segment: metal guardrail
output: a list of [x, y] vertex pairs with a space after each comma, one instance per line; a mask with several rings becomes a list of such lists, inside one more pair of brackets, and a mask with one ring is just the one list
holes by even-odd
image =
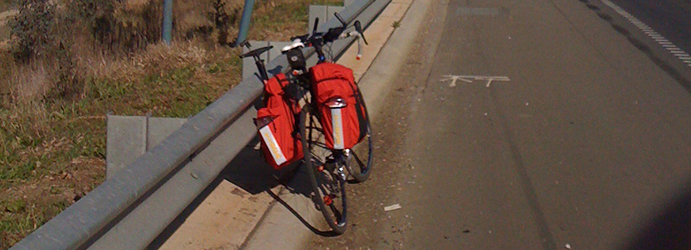
[[[159, 144], [68, 208], [11, 248], [12, 250], [35, 249], [144, 249], [220, 174], [223, 169], [257, 133], [251, 119], [256, 115], [250, 107], [263, 91], [263, 84], [256, 76], [244, 80], [195, 116]], [[358, 19], [367, 28], [392, 0], [357, 0], [340, 13], [349, 24]], [[351, 38], [338, 41], [331, 46], [334, 56], [340, 56], [355, 39]], [[285, 57], [278, 57], [269, 63], [267, 68], [285, 72], [289, 69]], [[331, 19], [319, 31], [340, 25], [336, 19]], [[308, 63], [314, 64], [316, 60], [312, 49], [307, 49]]]

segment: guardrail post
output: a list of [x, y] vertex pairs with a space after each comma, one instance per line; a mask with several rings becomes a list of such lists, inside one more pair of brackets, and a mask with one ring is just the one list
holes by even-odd
[[172, 24], [173, 4], [173, 0], [164, 0], [163, 5], [163, 18], [162, 37], [163, 41], [168, 45], [172, 44], [171, 43]]
[[247, 38], [247, 34], [249, 30], [250, 20], [251, 22], [251, 16], [253, 9], [255, 1], [256, 0], [245, 0], [245, 5], [244, 5], [242, 17], [240, 23], [240, 28], [238, 33], [238, 37], [234, 46], [238, 46], [240, 43], [244, 42]]

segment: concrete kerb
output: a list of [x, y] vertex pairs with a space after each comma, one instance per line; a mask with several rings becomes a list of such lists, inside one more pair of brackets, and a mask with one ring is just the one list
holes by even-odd
[[[410, 50], [416, 34], [422, 25], [424, 16], [433, 0], [393, 0], [384, 12], [391, 8], [397, 8], [406, 7], [399, 26], [394, 33], [385, 34], [382, 44], [383, 48], [368, 62], [364, 59], [363, 65], [340, 61], [344, 65], [355, 68], [362, 68], [366, 71], [360, 81], [360, 86], [367, 102], [371, 118], [375, 120], [384, 101], [390, 92], [390, 87], [394, 80], [397, 72], [405, 60], [406, 52]], [[315, 233], [320, 234], [319, 229], [326, 229], [320, 212], [315, 209], [312, 201], [291, 190], [282, 189], [275, 199], [281, 204], [273, 204], [266, 212], [257, 226], [249, 236], [240, 249], [306, 249], [303, 245], [306, 238]], [[391, 24], [391, 19], [376, 20], [368, 30], [376, 30]], [[304, 181], [306, 173], [299, 172], [289, 185], [294, 186]], [[357, 49], [355, 44], [342, 58], [346, 61], [350, 60], [348, 54], [353, 55]], [[318, 229], [308, 227], [322, 226]], [[370, 47], [377, 46], [370, 43]]]
[[414, 38], [424, 23], [424, 17], [428, 10], [433, 0], [399, 0], [392, 2], [412, 2], [404, 18], [400, 21], [400, 25], [391, 36], [372, 64], [360, 80], [360, 86], [368, 106], [371, 119], [375, 120], [386, 97], [390, 92], [389, 87], [397, 75], [398, 70], [403, 66], [407, 53], [411, 48], [413, 44]]

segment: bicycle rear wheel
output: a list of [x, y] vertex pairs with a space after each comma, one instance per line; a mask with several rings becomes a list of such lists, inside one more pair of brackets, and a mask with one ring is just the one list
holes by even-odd
[[308, 172], [313, 190], [312, 198], [317, 205], [317, 207], [323, 214], [327, 223], [332, 229], [334, 233], [341, 234], [345, 232], [347, 226], [346, 213], [346, 197], [345, 186], [346, 182], [345, 177], [344, 168], [339, 155], [334, 155], [334, 151], [328, 148], [325, 143], [322, 129], [317, 116], [311, 111], [309, 106], [305, 106], [300, 114], [300, 132], [304, 156], [304, 162]]
[[345, 153], [347, 158], [347, 167], [350, 174], [353, 178], [355, 182], [363, 182], [367, 180], [371, 172], [372, 164], [372, 155], [373, 151], [372, 144], [372, 131], [368, 111], [360, 90], [358, 88], [358, 94], [360, 101], [364, 108], [365, 112], [366, 124], [367, 131], [363, 140]]

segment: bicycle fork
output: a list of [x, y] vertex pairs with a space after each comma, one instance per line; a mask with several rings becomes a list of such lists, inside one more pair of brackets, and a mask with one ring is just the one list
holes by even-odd
[[325, 165], [328, 165], [327, 170], [331, 173], [336, 177], [345, 182], [347, 178], [346, 170], [347, 168], [347, 164], [352, 156], [349, 149], [343, 150], [337, 150], [335, 151], [332, 159], [328, 159]]

